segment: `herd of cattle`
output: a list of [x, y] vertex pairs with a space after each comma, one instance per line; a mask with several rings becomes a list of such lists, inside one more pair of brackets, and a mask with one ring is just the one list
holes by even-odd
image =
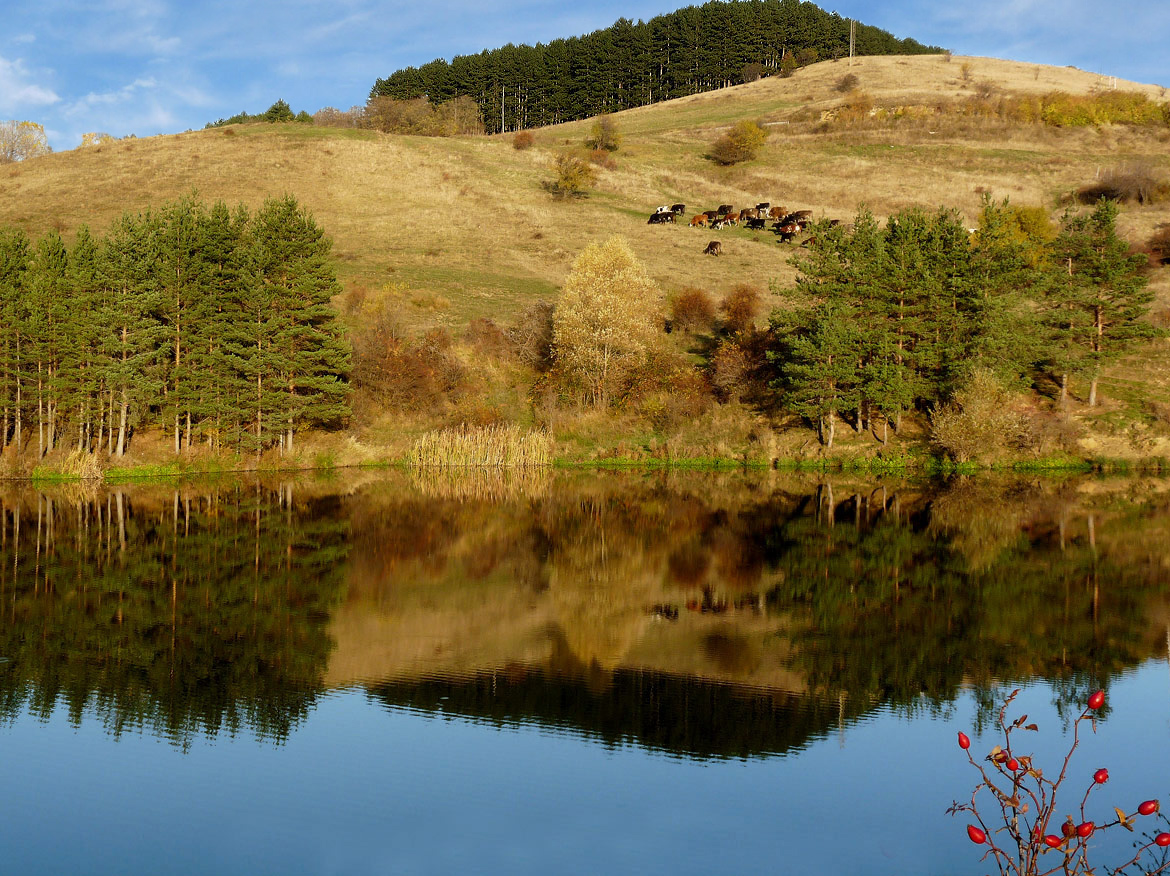
[[[695, 228], [709, 228], [718, 230], [728, 226], [743, 226], [752, 229], [764, 230], [772, 221], [771, 230], [785, 243], [790, 242], [799, 235], [812, 220], [812, 210], [789, 211], [786, 207], [773, 206], [766, 201], [754, 207], [738, 210], [732, 205], [721, 205], [716, 209], [698, 213], [690, 219], [689, 226]], [[672, 224], [686, 215], [686, 204], [678, 204], [659, 206], [649, 218], [647, 224]], [[711, 241], [704, 251], [705, 254], [718, 255], [722, 253], [722, 244], [718, 241]]]

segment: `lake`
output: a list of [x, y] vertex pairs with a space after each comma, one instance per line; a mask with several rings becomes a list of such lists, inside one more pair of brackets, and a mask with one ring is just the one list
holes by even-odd
[[[1111, 773], [1088, 805], [1098, 823], [1153, 796], [1170, 804], [1170, 480], [1130, 478], [875, 480], [777, 473], [559, 473], [513, 476], [340, 472], [334, 476], [44, 489], [0, 484], [0, 873], [120, 874], [741, 873], [856, 874], [973, 874], [993, 872], [948, 806], [970, 797], [977, 777], [955, 743], [961, 729], [983, 755], [997, 742], [995, 718], [1006, 694], [1022, 689], [1008, 716], [1027, 713], [1040, 729], [1014, 744], [1058, 770], [1072, 721], [1094, 689], [1108, 693], [1095, 733], [1083, 733], [1064, 795], [1072, 813], [1099, 766]], [[1092, 839], [1095, 861], [1120, 864], [1143, 829], [1167, 829], [1157, 816], [1133, 835], [1113, 830]]]

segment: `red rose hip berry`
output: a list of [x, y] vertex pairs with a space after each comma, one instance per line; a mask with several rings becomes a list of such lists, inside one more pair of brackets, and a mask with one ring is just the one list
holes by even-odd
[[1008, 770], [1015, 771], [1019, 769], [1019, 763], [1017, 759], [1013, 758], [1009, 758], [1005, 764]]
[[1105, 699], [1105, 694], [1103, 690], [1098, 690], [1090, 696], [1088, 703], [1088, 707], [1093, 710], [1098, 710], [1104, 705]]
[[1057, 848], [1064, 842], [1063, 838], [1055, 835], [1046, 835], [1044, 838], [1044, 843], [1051, 848]]
[[973, 843], [982, 844], [986, 842], [987, 838], [986, 833], [981, 829], [972, 825], [968, 825], [967, 830], [968, 836]]
[[1158, 800], [1148, 800], [1141, 803], [1138, 808], [1138, 813], [1146, 817], [1159, 811], [1160, 805]]
[[1093, 776], [1094, 782], [1100, 784], [1107, 782], [1109, 778], [1109, 774], [1107, 769], [1102, 768], [1096, 771]]
[[1163, 847], [1170, 846], [1170, 833], [1160, 833], [1155, 837], [1154, 842], [1157, 845]]
[[1095, 824], [1091, 821], [1087, 821], [1077, 825], [1076, 832], [1077, 836], [1083, 838], [1087, 838], [1091, 836], [1095, 829]]
[[961, 749], [965, 750], [969, 749], [971, 743], [969, 737], [964, 733], [960, 731], [958, 734], [958, 744]]

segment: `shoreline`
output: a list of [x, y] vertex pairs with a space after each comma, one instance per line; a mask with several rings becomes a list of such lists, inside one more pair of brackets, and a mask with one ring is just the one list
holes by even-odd
[[780, 457], [769, 460], [727, 457], [690, 457], [658, 458], [614, 457], [595, 459], [560, 457], [543, 466], [416, 466], [403, 459], [325, 465], [229, 466], [144, 463], [130, 466], [111, 468], [94, 476], [41, 467], [26, 475], [0, 474], [0, 484], [27, 484], [35, 486], [63, 484], [97, 484], [112, 485], [150, 481], [210, 480], [228, 476], [288, 473], [313, 474], [394, 469], [438, 471], [466, 474], [487, 472], [511, 473], [523, 471], [684, 471], [722, 473], [738, 471], [766, 471], [857, 474], [878, 476], [897, 475], [936, 477], [1009, 474], [1049, 476], [1080, 475], [1143, 475], [1170, 476], [1170, 460], [1160, 457], [1129, 459], [1060, 457], [1031, 460], [1006, 460], [989, 463], [960, 463], [934, 456], [874, 457], [835, 456], [816, 459]]

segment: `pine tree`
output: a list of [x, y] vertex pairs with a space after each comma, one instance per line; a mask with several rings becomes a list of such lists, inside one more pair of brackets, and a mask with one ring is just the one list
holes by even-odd
[[101, 422], [103, 387], [100, 374], [98, 353], [106, 330], [105, 321], [107, 309], [102, 290], [99, 247], [84, 225], [78, 232], [68, 263], [68, 281], [72, 306], [69, 339], [64, 348], [61, 361], [61, 405], [70, 409], [76, 429], [78, 450], [90, 450], [95, 442], [100, 447], [103, 438], [100, 426], [95, 435], [94, 418]]
[[160, 396], [164, 385], [159, 367], [163, 351], [164, 331], [155, 316], [160, 307], [157, 237], [159, 226], [158, 219], [149, 213], [136, 217], [126, 214], [117, 222], [104, 242], [103, 252], [104, 280], [109, 289], [111, 332], [104, 343], [104, 378], [110, 390], [110, 440], [114, 442], [113, 431], [117, 423], [117, 437], [111, 451], [121, 458], [125, 453], [130, 430], [145, 414], [151, 403]]
[[842, 410], [854, 410], [859, 407], [861, 378], [857, 365], [857, 355], [860, 348], [859, 315], [852, 307], [837, 301], [827, 301], [798, 315], [794, 323], [775, 316], [771, 326], [780, 348], [767, 354], [778, 367], [778, 378], [772, 385], [781, 392], [787, 406], [796, 413], [817, 424], [818, 436], [827, 449], [834, 443], [836, 418]]
[[[1153, 335], [1153, 328], [1142, 321], [1154, 296], [1142, 271], [1145, 261], [1143, 255], [1130, 255], [1128, 245], [1116, 232], [1117, 204], [1103, 198], [1091, 213], [1065, 216], [1052, 250], [1055, 270], [1047, 299], [1047, 323], [1056, 345], [1055, 363], [1063, 375], [1080, 372], [1090, 379], [1088, 405], [1095, 406], [1097, 399], [1099, 378], [1104, 367], [1124, 354], [1136, 341]], [[1062, 380], [1061, 400], [1065, 398], [1068, 380], [1066, 375]]]
[[9, 434], [19, 453], [23, 443], [24, 403], [23, 383], [27, 343], [23, 310], [27, 284], [30, 243], [23, 231], [0, 229], [0, 404], [3, 408], [0, 424], [0, 452], [8, 444]]
[[68, 252], [59, 234], [51, 232], [41, 239], [34, 249], [30, 267], [30, 280], [24, 302], [24, 313], [28, 338], [29, 378], [35, 387], [37, 417], [38, 459], [55, 447], [56, 437], [60, 366], [63, 351], [67, 345], [66, 333], [72, 312], [68, 276]]
[[331, 243], [310, 215], [290, 196], [266, 202], [251, 222], [250, 257], [246, 296], [249, 328], [248, 345], [255, 345], [249, 373], [255, 380], [256, 439], [258, 448], [272, 434], [283, 453], [292, 451], [295, 431], [305, 424], [339, 421], [347, 415], [348, 346], [329, 300], [340, 291], [329, 256]]

